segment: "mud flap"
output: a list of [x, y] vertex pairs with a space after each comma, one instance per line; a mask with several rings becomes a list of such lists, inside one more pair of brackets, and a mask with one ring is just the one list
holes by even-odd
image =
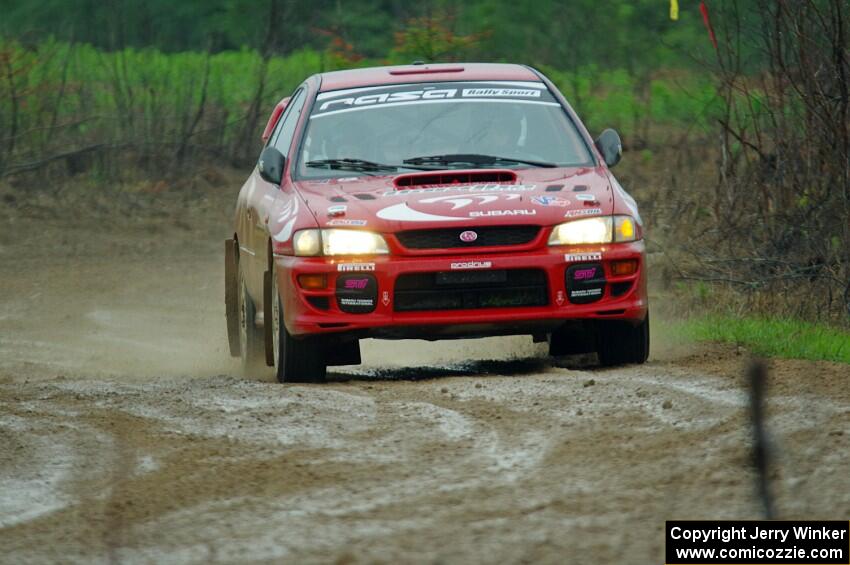
[[227, 239], [225, 243], [225, 303], [227, 331], [230, 355], [234, 357], [240, 357], [239, 314], [238, 292], [239, 292], [237, 246], [235, 239]]
[[263, 319], [266, 364], [272, 368], [274, 365], [274, 344], [273, 340], [278, 337], [274, 335], [273, 312], [273, 305], [274, 303], [272, 295], [273, 290], [272, 271], [270, 270], [264, 273], [263, 298], [264, 302], [263, 309], [264, 321]]

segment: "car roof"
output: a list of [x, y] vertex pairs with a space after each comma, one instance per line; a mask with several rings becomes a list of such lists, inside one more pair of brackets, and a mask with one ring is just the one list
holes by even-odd
[[321, 73], [321, 92], [360, 87], [427, 82], [480, 81], [541, 81], [540, 77], [530, 68], [516, 64], [478, 63], [444, 63], [442, 64], [420, 64], [363, 68]]

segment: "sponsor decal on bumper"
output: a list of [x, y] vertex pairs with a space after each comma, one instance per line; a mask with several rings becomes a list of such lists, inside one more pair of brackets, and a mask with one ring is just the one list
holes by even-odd
[[602, 252], [590, 252], [588, 253], [581, 253], [565, 254], [564, 257], [565, 261], [569, 263], [575, 262], [579, 262], [600, 261], [602, 258]]
[[455, 262], [451, 263], [450, 267], [452, 270], [473, 269], [487, 269], [492, 268], [492, 261], [465, 261], [463, 262]]
[[341, 263], [337, 265], [337, 272], [364, 272], [375, 271], [375, 263]]

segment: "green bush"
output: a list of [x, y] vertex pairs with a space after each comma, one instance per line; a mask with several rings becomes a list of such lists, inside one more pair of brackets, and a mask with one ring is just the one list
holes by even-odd
[[[690, 71], [652, 75], [644, 78], [643, 83], [623, 69], [605, 70], [591, 65], [574, 72], [545, 68], [544, 72], [550, 77], [581, 116], [591, 133], [595, 134], [607, 127], [614, 127], [622, 134], [628, 143], [633, 136], [644, 136], [649, 126], [656, 131], [659, 127], [675, 131], [694, 129], [702, 133], [712, 126], [712, 118], [720, 107], [714, 86], [708, 79]], [[650, 138], [641, 140], [643, 145], [663, 143], [667, 140], [663, 136], [653, 135], [650, 129]]]
[[[258, 53], [251, 50], [223, 52], [211, 55], [193, 52], [166, 54], [154, 49], [127, 49], [107, 53], [87, 45], [46, 41], [29, 49], [9, 40], [0, 42], [0, 67], [5, 66], [13, 78], [0, 84], [0, 131], [7, 132], [12, 143], [0, 150], [0, 168], [9, 167], [95, 144], [130, 148], [146, 159], [166, 156], [183, 144], [194, 150], [218, 156], [231, 156], [247, 142], [257, 141], [271, 107], [305, 78], [323, 69], [323, 54], [312, 50], [298, 51], [286, 57], [272, 57], [265, 68]], [[259, 115], [250, 132], [245, 131], [252, 102], [260, 94]]]

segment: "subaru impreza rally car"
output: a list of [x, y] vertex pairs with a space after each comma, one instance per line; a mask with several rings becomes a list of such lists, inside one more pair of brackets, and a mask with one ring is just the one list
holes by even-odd
[[263, 134], [264, 146], [257, 165], [238, 195], [233, 236], [225, 242], [225, 297], [230, 351], [249, 373], [264, 365], [273, 366], [280, 382], [321, 382], [328, 366], [360, 363], [360, 338], [432, 340], [522, 334], [548, 343], [551, 356], [595, 352], [603, 365], [645, 362], [649, 348], [649, 323], [643, 226], [635, 203], [608, 170], [621, 159], [621, 138], [609, 128], [594, 141], [562, 95], [544, 75], [527, 66], [500, 64], [437, 64], [371, 68], [312, 75], [275, 107]]

